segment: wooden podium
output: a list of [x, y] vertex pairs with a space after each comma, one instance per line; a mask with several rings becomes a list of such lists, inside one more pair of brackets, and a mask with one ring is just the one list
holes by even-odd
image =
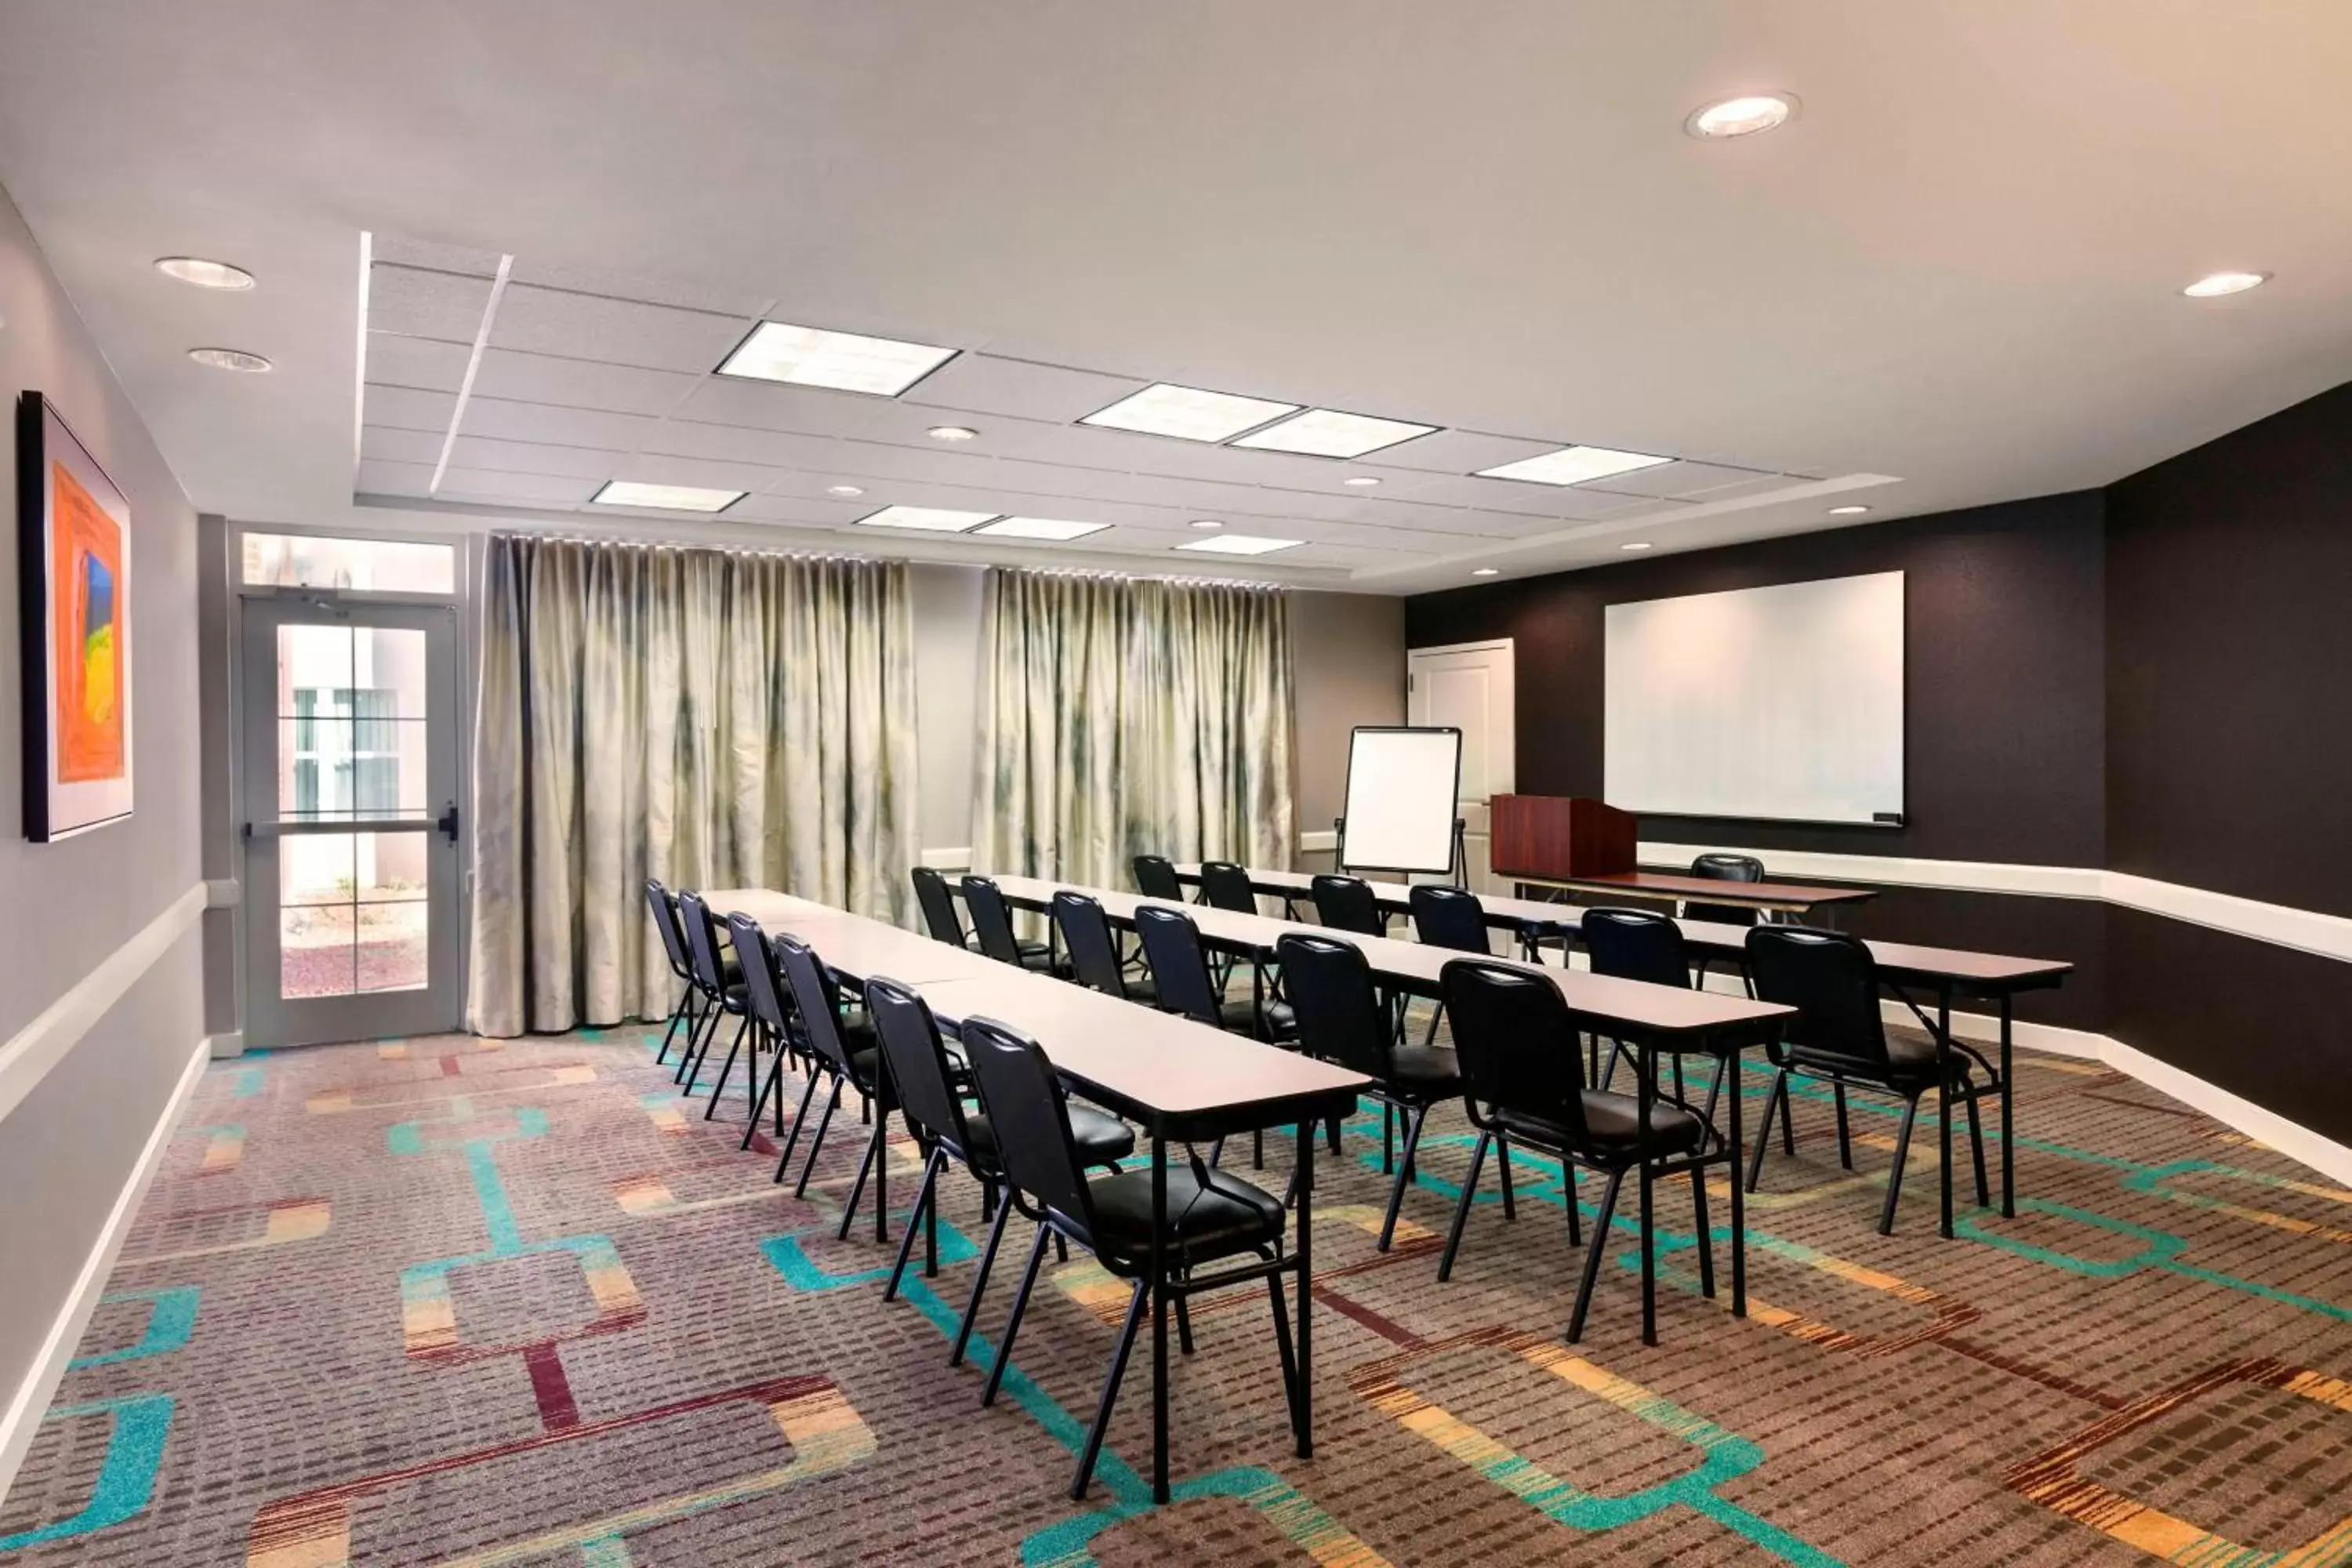
[[1636, 869], [1637, 818], [1632, 814], [1590, 799], [1498, 794], [1490, 799], [1490, 871], [1496, 877], [1513, 880], [1559, 881], [1630, 873]]

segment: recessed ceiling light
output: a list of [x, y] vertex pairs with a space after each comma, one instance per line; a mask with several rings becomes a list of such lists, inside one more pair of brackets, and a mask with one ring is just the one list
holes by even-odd
[[1719, 139], [1744, 136], [1773, 129], [1796, 117], [1800, 105], [1794, 95], [1774, 92], [1738, 96], [1704, 106], [1686, 118], [1684, 126], [1689, 134], [1703, 139]]
[[866, 492], [862, 487], [849, 484], [839, 484], [827, 487], [827, 494], [839, 498], [851, 499], [863, 496]]
[[1473, 570], [1470, 574], [1475, 577], [1487, 577], [1498, 574], [1498, 569], [1490, 567], [1480, 567]]
[[1620, 546], [1621, 551], [1627, 552], [1640, 552], [1646, 551], [1652, 548], [1651, 542], [1628, 542]]
[[217, 347], [199, 347], [188, 350], [188, 357], [199, 363], [213, 368], [245, 373], [263, 373], [272, 369], [272, 363], [265, 357], [247, 352]]
[[2186, 286], [2181, 291], [2187, 297], [2200, 299], [2221, 297], [2243, 292], [2260, 286], [2270, 279], [2271, 275], [2266, 273], [2238, 271], [2224, 271], [2209, 275]]
[[1216, 537], [1173, 547], [1181, 551], [1242, 555], [1259, 555], [1302, 545], [1305, 541], [1239, 534], [1223, 534]]
[[256, 279], [249, 272], [226, 263], [191, 257], [167, 257], [157, 259], [153, 264], [158, 270], [175, 279], [202, 288], [222, 290], [246, 290], [255, 287]]
[[856, 525], [943, 532], [964, 532], [991, 521], [998, 515], [990, 512], [893, 505], [858, 520]]
[[975, 439], [979, 434], [977, 430], [968, 426], [938, 426], [928, 428], [927, 434], [929, 437], [942, 442], [961, 443]]
[[1342, 482], [1349, 487], [1366, 488], [1374, 487], [1381, 484], [1381, 479], [1377, 477], [1358, 475], [1346, 478]]
[[1340, 458], [1353, 458], [1436, 431], [1436, 426], [1350, 414], [1328, 409], [1314, 408], [1234, 440], [1233, 446]]
[[1830, 516], [1847, 516], [1866, 514], [1872, 510], [1869, 506], [1859, 504], [1850, 504], [1828, 508]]
[[1479, 477], [1489, 477], [1559, 486], [1572, 485], [1675, 461], [1672, 458], [1585, 446], [1574, 446], [1476, 472]]
[[707, 488], [617, 480], [608, 482], [591, 499], [592, 504], [716, 513], [743, 498], [745, 491]]
[[719, 367], [719, 374], [890, 396], [897, 395], [957, 353], [956, 350], [764, 321]]
[[1111, 525], [1087, 522], [1009, 515], [977, 530], [979, 533], [1002, 537], [1049, 541], [1069, 541], [1107, 530]]
[[1212, 530], [1222, 529], [1224, 525], [1221, 521], [1211, 519], [1199, 519], [1192, 521], [1190, 527], [1198, 530]]
[[1207, 442], [1223, 442], [1278, 417], [1297, 412], [1299, 405], [1196, 389], [1168, 384], [1156, 384], [1084, 417], [1078, 423]]

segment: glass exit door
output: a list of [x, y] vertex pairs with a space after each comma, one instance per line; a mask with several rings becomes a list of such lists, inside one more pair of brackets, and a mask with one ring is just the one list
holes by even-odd
[[461, 1013], [457, 910], [458, 883], [457, 618], [453, 606], [249, 599], [245, 605], [242, 709], [247, 973], [246, 1033], [248, 1046], [277, 1046], [439, 1032], [457, 1027]]

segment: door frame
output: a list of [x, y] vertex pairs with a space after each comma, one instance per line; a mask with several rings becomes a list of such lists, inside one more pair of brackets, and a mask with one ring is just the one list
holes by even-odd
[[[1489, 761], [1497, 760], [1491, 742], [1500, 738], [1499, 767], [1488, 768], [1489, 796], [1496, 793], [1513, 793], [1516, 788], [1516, 649], [1514, 638], [1506, 637], [1406, 648], [1406, 722], [1415, 722], [1413, 705], [1418, 675], [1417, 662], [1424, 658], [1483, 653], [1502, 655], [1509, 686], [1507, 720], [1497, 736], [1490, 735]], [[1463, 882], [1475, 891], [1468, 862], [1468, 840], [1489, 838], [1485, 824], [1465, 824]], [[1491, 867], [1486, 874], [1492, 879]]]

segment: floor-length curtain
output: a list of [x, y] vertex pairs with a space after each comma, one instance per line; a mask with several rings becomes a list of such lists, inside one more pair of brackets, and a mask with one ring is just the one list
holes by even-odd
[[1286, 595], [1275, 588], [996, 570], [988, 574], [974, 800], [974, 864], [982, 870], [1055, 877], [1084, 884], [1126, 887], [1137, 853], [1287, 867], [1294, 855], [1292, 675]]
[[475, 752], [477, 825], [468, 1018], [478, 1032], [501, 1036], [664, 1016], [677, 989], [643, 901], [647, 877], [677, 888], [770, 886], [900, 921], [911, 916], [908, 869], [918, 857], [912, 627], [904, 565], [501, 536], [491, 539], [482, 610], [482, 674]]

